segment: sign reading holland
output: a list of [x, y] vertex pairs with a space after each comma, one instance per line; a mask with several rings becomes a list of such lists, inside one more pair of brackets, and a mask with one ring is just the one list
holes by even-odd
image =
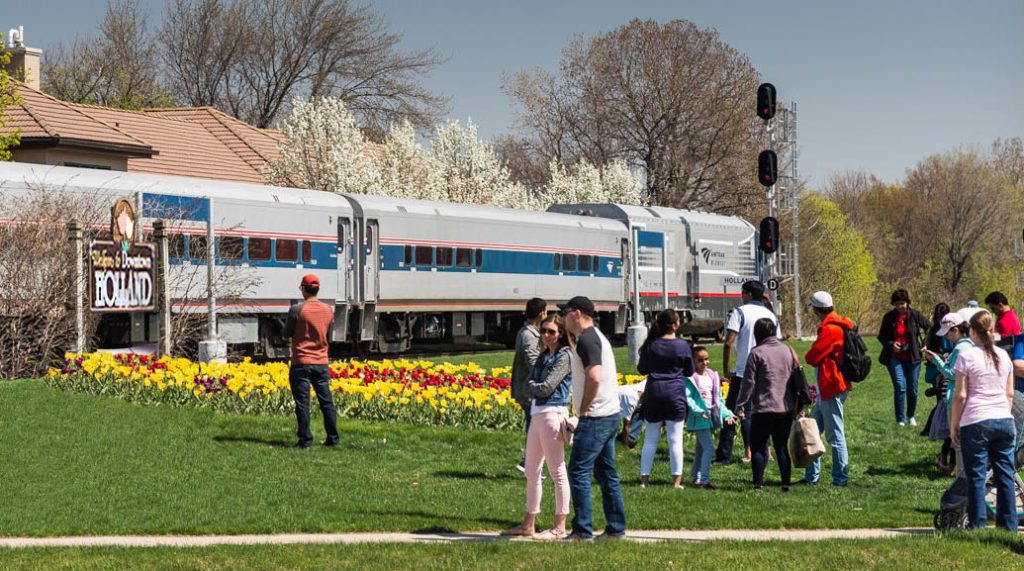
[[114, 241], [94, 241], [90, 243], [89, 262], [90, 269], [91, 311], [96, 312], [138, 312], [155, 310], [154, 294], [155, 290], [155, 249], [153, 244], [135, 243], [137, 222], [131, 202], [120, 199], [112, 210], [111, 231]]

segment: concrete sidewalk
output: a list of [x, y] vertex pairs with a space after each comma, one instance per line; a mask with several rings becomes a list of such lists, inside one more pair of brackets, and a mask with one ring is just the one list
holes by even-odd
[[[387, 532], [238, 535], [154, 536], [84, 536], [62, 537], [0, 537], [0, 548], [39, 547], [201, 547], [224, 545], [345, 544], [358, 543], [443, 543], [458, 542], [531, 541], [525, 538], [509, 539], [500, 537], [493, 531], [458, 533], [391, 533]], [[810, 530], [638, 530], [627, 533], [627, 539], [634, 541], [684, 541], [697, 542], [723, 539], [727, 540], [766, 541], [778, 540], [793, 541], [813, 541], [831, 539], [864, 539], [932, 535], [932, 528], [888, 528], [884, 529]]]

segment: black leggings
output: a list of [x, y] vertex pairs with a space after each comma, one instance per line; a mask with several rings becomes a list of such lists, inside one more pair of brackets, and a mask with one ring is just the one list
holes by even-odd
[[754, 486], [759, 487], [763, 485], [768, 453], [768, 441], [770, 436], [774, 447], [781, 477], [783, 488], [789, 487], [791, 480], [791, 459], [787, 448], [788, 440], [793, 421], [792, 415], [785, 413], [758, 413], [751, 416], [751, 441], [753, 480]]

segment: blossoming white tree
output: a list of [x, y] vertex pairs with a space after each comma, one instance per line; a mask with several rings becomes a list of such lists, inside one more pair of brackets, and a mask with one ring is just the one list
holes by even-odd
[[512, 181], [508, 169], [501, 163], [492, 147], [479, 139], [477, 126], [470, 121], [464, 126], [453, 120], [438, 128], [429, 149], [431, 168], [435, 169], [444, 190], [444, 200], [457, 203], [469, 203], [522, 208], [528, 190]]
[[335, 192], [366, 193], [377, 186], [379, 171], [367, 150], [367, 143], [354, 118], [341, 99], [326, 97], [305, 101], [297, 99], [292, 102], [292, 112], [280, 129], [286, 140], [279, 145], [279, 159], [270, 162], [264, 176], [270, 183], [301, 188], [309, 188]]
[[338, 98], [318, 98], [308, 101], [293, 101], [291, 115], [280, 129], [286, 138], [279, 146], [280, 157], [269, 165], [264, 177], [273, 184], [330, 191], [460, 203], [482, 204], [522, 209], [543, 210], [553, 203], [615, 202], [642, 205], [644, 185], [641, 175], [631, 170], [625, 162], [618, 161], [599, 167], [584, 160], [567, 169], [554, 161], [550, 164], [551, 182], [544, 188], [532, 189], [511, 180], [508, 168], [502, 164], [492, 145], [480, 140], [477, 126], [470, 121], [464, 125], [453, 120], [437, 128], [429, 145], [425, 148], [418, 142], [415, 130], [409, 122], [392, 124], [383, 145], [375, 145], [366, 140], [345, 104]]
[[644, 204], [643, 195], [644, 183], [640, 174], [630, 169], [624, 161], [617, 160], [600, 167], [596, 166], [585, 160], [581, 160], [568, 169], [554, 161], [550, 162], [551, 181], [539, 196], [534, 207], [541, 209], [556, 203], [609, 203]]
[[416, 131], [409, 121], [390, 125], [388, 134], [377, 158], [376, 165], [379, 171], [379, 184], [377, 189], [381, 195], [405, 198], [411, 198], [427, 200], [443, 200], [447, 197], [440, 178], [441, 170], [433, 167], [433, 162], [416, 139]]

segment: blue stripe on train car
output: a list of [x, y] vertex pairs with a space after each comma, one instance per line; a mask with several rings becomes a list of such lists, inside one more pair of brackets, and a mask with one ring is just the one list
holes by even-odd
[[144, 216], [151, 218], [161, 218], [178, 220], [209, 221], [210, 205], [209, 199], [205, 198], [174, 195], [143, 193], [142, 205]]
[[622, 262], [620, 258], [597, 256], [597, 268], [592, 271], [575, 271], [555, 270], [554, 257], [562, 254], [500, 250], [483, 250], [482, 265], [477, 267], [439, 266], [435, 263], [430, 265], [415, 265], [409, 266], [404, 264], [404, 245], [382, 245], [381, 249], [381, 271], [410, 271], [415, 268], [419, 271], [429, 271], [434, 268], [439, 272], [467, 273], [475, 270], [481, 273], [548, 275], [588, 276], [592, 274], [596, 277], [611, 277], [618, 278], [622, 276]]

